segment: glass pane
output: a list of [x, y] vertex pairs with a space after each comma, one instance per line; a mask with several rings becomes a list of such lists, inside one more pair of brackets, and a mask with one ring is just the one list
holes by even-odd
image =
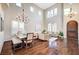
[[51, 32], [52, 27], [50, 26], [52, 26], [50, 22], [48, 25], [48, 32]]
[[65, 10], [64, 8], [64, 15], [68, 15], [70, 12], [70, 8], [66, 8]]
[[54, 11], [54, 16], [58, 15], [57, 14], [57, 8], [55, 8]]
[[24, 30], [24, 22], [20, 22], [19, 25], [19, 31], [23, 32]]
[[52, 25], [52, 32], [56, 33], [57, 31], [57, 24], [55, 23], [53, 24]]
[[16, 21], [12, 21], [12, 34], [16, 34], [18, 31], [18, 22]]
[[36, 30], [34, 30], [38, 33], [42, 32], [41, 31], [41, 24], [36, 24]]
[[47, 15], [48, 19], [49, 18], [49, 14], [50, 12], [48, 10]]
[[52, 9], [51, 12], [51, 18], [54, 14], [54, 11]]

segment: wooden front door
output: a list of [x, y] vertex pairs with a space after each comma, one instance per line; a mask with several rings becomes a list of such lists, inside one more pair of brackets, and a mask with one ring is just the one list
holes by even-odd
[[72, 48], [73, 49], [78, 48], [78, 23], [75, 21], [69, 21], [67, 24], [67, 40], [68, 48]]

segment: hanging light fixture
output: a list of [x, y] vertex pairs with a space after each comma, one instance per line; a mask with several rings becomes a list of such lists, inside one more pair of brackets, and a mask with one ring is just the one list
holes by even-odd
[[25, 23], [28, 22], [29, 19], [28, 16], [25, 16], [24, 11], [24, 9], [22, 9], [22, 14], [16, 17], [17, 20]]
[[77, 13], [78, 12], [74, 12], [72, 9], [74, 8], [72, 8], [72, 4], [71, 2], [70, 13], [68, 15], [69, 19], [70, 18], [74, 17]]

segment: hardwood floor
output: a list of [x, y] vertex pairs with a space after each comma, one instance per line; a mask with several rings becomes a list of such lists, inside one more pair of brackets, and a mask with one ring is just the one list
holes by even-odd
[[[38, 40], [34, 40], [34, 42], [33, 47], [29, 48], [25, 47], [27, 48], [23, 48], [15, 51], [15, 53], [13, 53], [12, 46], [11, 45], [11, 41], [5, 42], [3, 46], [3, 48], [1, 54], [2, 55], [78, 55], [79, 53], [79, 49], [74, 49], [76, 48], [70, 49], [72, 48], [68, 48], [64, 45], [64, 41], [59, 39], [54, 42], [57, 42], [57, 47], [55, 48], [49, 48], [49, 47], [48, 43], [50, 42]], [[72, 44], [71, 43], [71, 45], [72, 45]]]
[[13, 54], [12, 47], [12, 42], [10, 41], [5, 41], [1, 52], [1, 55], [9, 55]]

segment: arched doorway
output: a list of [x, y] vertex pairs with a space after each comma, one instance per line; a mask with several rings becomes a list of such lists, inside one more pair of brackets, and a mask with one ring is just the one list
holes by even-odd
[[[78, 49], [78, 23], [76, 21], [72, 20], [68, 22], [67, 25], [67, 44], [68, 48], [70, 48], [72, 50], [76, 49], [77, 47]], [[75, 50], [75, 52], [76, 52], [76, 51]]]

